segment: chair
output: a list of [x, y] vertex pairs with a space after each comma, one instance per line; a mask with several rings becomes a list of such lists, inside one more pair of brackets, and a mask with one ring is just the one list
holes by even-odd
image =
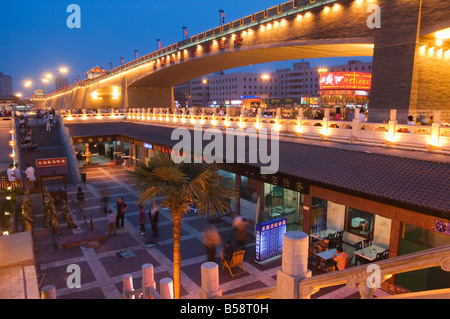
[[383, 253], [378, 253], [377, 252], [376, 257], [374, 261], [379, 261], [383, 259], [383, 254], [385, 253], [381, 252]]
[[363, 248], [366, 248], [370, 246], [371, 244], [370, 239], [365, 239], [367, 240], [363, 240]]
[[346, 269], [352, 266], [352, 264], [353, 256], [356, 256], [354, 255], [350, 255], [347, 260], [345, 265], [345, 269]]
[[[228, 269], [232, 277], [234, 278], [234, 276], [241, 274], [246, 273], [246, 271], [242, 263], [244, 258], [245, 250], [234, 251], [231, 261], [223, 260], [222, 261], [223, 266], [222, 269]], [[237, 267], [239, 267], [238, 266], [242, 268], [242, 271], [237, 273], [233, 273], [232, 268]]]

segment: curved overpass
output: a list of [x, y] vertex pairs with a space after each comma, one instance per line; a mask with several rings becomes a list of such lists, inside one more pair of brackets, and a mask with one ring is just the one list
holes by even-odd
[[[443, 118], [450, 117], [450, 101], [448, 97], [450, 82], [449, 54], [438, 54], [438, 50], [422, 52], [421, 48], [433, 42], [436, 32], [449, 27], [450, 2], [437, 0], [408, 1], [374, 0], [294, 0], [204, 32], [147, 55], [114, 69], [99, 77], [82, 83], [68, 91], [56, 93], [47, 99], [47, 106], [59, 108], [82, 108], [98, 106], [89, 97], [101, 88], [117, 86], [121, 88], [120, 97], [113, 107], [173, 107], [172, 87], [185, 81], [218, 71], [254, 64], [286, 60], [346, 56], [374, 56], [370, 110], [376, 122], [389, 117], [389, 109], [393, 107], [399, 110], [401, 119], [411, 112], [420, 113], [420, 108], [430, 111], [437, 105], [443, 110]], [[380, 12], [381, 28], [370, 28], [368, 24], [374, 12]], [[446, 43], [442, 49], [450, 51], [450, 45]], [[434, 95], [435, 99], [429, 99], [429, 95]]]

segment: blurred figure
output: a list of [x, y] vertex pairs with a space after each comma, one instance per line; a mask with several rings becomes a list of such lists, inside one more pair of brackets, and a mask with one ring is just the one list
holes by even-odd
[[233, 227], [235, 227], [235, 235], [239, 249], [245, 249], [245, 244], [247, 232], [247, 228], [248, 220], [245, 218], [241, 216], [236, 216], [233, 222]]
[[213, 262], [215, 261], [216, 253], [216, 245], [223, 246], [221, 238], [219, 233], [216, 227], [212, 225], [208, 225], [203, 232], [203, 238], [206, 249], [207, 257], [207, 261]]
[[101, 190], [101, 195], [102, 197], [101, 202], [103, 205], [103, 210], [105, 215], [107, 214], [108, 208], [109, 195], [110, 195], [109, 189], [106, 187]]
[[158, 237], [158, 226], [159, 210], [160, 206], [155, 206], [153, 202], [150, 207], [149, 216], [151, 224], [152, 231], [153, 233], [153, 237]]

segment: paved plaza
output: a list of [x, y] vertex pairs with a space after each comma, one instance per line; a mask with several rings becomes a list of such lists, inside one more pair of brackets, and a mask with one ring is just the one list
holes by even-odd
[[[35, 215], [34, 246], [39, 279], [42, 287], [50, 284], [56, 287], [57, 299], [121, 299], [123, 285], [122, 278], [124, 274], [132, 274], [134, 281], [134, 288], [141, 288], [141, 266], [150, 262], [154, 267], [155, 280], [158, 288], [159, 280], [165, 277], [173, 277], [173, 256], [172, 221], [169, 212], [164, 209], [160, 210], [158, 239], [153, 238], [148, 215], [146, 217], [146, 233], [142, 236], [139, 229], [138, 207], [135, 203], [139, 197], [133, 187], [133, 182], [127, 175], [127, 171], [121, 167], [96, 167], [83, 170], [87, 175], [87, 182], [81, 186], [85, 194], [85, 215], [88, 222], [92, 218], [94, 230], [108, 232], [107, 220], [103, 212], [102, 190], [109, 189], [109, 208], [113, 209], [118, 197], [122, 196], [129, 207], [126, 212], [125, 227], [117, 230], [117, 235], [109, 237], [96, 248], [90, 248], [83, 246], [58, 250], [55, 244], [51, 229], [42, 228], [42, 213]], [[206, 252], [202, 239], [202, 230], [211, 223], [217, 227], [223, 241], [234, 239], [233, 217], [224, 216], [212, 221], [190, 211], [181, 221], [181, 276], [182, 280], [181, 299], [198, 299], [201, 282], [201, 264], [206, 261]], [[254, 262], [255, 251], [254, 238], [249, 228], [244, 265], [247, 272], [234, 278], [225, 270], [219, 270], [220, 289], [226, 294], [266, 287], [275, 286], [277, 270], [281, 267], [281, 257], [263, 265]], [[359, 292], [342, 285], [321, 290], [311, 298], [339, 298], [360, 299]], [[81, 270], [81, 288], [67, 288], [66, 279], [71, 273], [66, 271], [69, 264], [77, 264]], [[71, 186], [68, 190], [68, 203], [76, 199], [76, 186]], [[60, 231], [62, 235], [77, 232], [68, 228], [66, 224], [61, 222]], [[125, 251], [130, 252], [130, 257], [126, 258], [119, 254]], [[376, 296], [385, 295], [384, 291], [378, 290]], [[313, 275], [321, 273], [312, 267]], [[218, 252], [216, 262], [220, 264], [220, 257]], [[156, 246], [148, 247], [149, 243], [156, 243]]]

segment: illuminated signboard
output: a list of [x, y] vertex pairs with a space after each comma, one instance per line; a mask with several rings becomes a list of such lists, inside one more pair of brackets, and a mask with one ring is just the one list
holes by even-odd
[[282, 252], [283, 236], [286, 231], [286, 226], [287, 218], [279, 218], [276, 219], [257, 224], [256, 227], [256, 253], [255, 257], [257, 262], [260, 262], [281, 254]]
[[48, 167], [61, 166], [66, 166], [67, 164], [67, 159], [66, 157], [62, 157], [60, 158], [53, 158], [37, 159], [36, 162], [36, 168]]
[[358, 90], [370, 90], [371, 86], [371, 79], [372, 75], [371, 73], [353, 72], [328, 72], [324, 73], [320, 73], [320, 90], [329, 89], [339, 89], [343, 90], [347, 89]]
[[151, 149], [152, 149], [152, 144], [146, 143], [144, 143], [144, 148]]

